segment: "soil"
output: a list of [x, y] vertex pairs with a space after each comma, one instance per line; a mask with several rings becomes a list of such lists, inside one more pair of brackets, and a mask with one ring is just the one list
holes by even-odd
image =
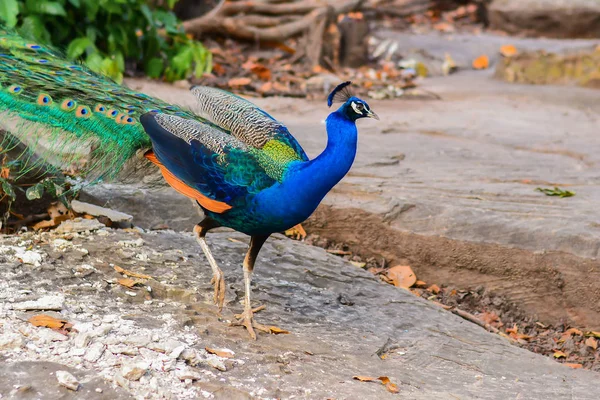
[[[526, 311], [514, 300], [479, 285], [456, 287], [444, 285], [439, 281], [419, 281], [409, 289], [414, 295], [444, 306], [444, 308], [453, 310], [457, 309], [467, 313], [471, 320], [478, 319], [481, 325], [489, 325], [489, 330], [509, 338], [514, 345], [548, 357], [574, 368], [582, 368], [600, 372], [600, 352], [598, 348], [600, 332], [588, 331], [571, 326], [567, 323], [547, 324], [541, 322], [538, 316]], [[317, 234], [309, 234], [305, 240], [309, 244], [324, 248], [330, 253], [338, 256], [380, 276], [384, 282], [385, 273], [381, 270], [396, 265], [385, 257], [367, 256], [359, 255], [372, 252], [357, 250], [355, 246], [342, 242], [337, 242]], [[537, 296], [532, 290], [528, 295]]]

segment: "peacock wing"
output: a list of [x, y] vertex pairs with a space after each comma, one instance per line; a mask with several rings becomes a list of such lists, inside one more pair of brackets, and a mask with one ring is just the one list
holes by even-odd
[[167, 182], [179, 192], [198, 201], [204, 208], [217, 213], [222, 213], [244, 201], [250, 195], [256, 194], [276, 183], [276, 179], [270, 176], [260, 162], [255, 149], [213, 124], [161, 113], [147, 113], [141, 117], [141, 122], [152, 143], [152, 151], [146, 154], [147, 158], [159, 166]]
[[259, 150], [263, 153], [263, 157], [270, 158], [273, 163], [285, 165], [293, 161], [308, 161], [306, 154], [298, 142], [291, 134], [285, 125], [275, 119], [265, 111], [249, 101], [226, 91], [215, 88], [202, 86], [196, 86], [191, 90], [198, 100], [198, 109], [196, 113], [201, 117], [214, 123], [247, 145]]

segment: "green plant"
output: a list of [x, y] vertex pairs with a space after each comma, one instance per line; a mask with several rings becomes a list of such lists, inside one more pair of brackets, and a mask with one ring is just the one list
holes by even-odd
[[105, 74], [120, 82], [123, 78], [126, 62], [144, 71], [149, 77], [156, 78], [164, 77], [167, 81], [173, 81], [210, 72], [212, 65], [212, 54], [200, 43], [187, 36], [183, 31], [177, 18], [171, 10], [178, 0], [166, 0], [166, 8], [150, 8], [145, 0], [0, 0], [0, 19], [9, 27], [16, 27], [20, 33], [40, 42], [53, 45], [66, 50], [67, 56], [72, 59], [83, 59], [91, 69]]

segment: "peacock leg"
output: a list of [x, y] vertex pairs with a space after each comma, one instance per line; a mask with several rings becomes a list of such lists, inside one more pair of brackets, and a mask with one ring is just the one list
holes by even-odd
[[256, 340], [255, 328], [262, 331], [270, 332], [269, 328], [254, 321], [250, 298], [251, 290], [251, 279], [255, 262], [259, 251], [269, 235], [265, 235], [261, 236], [252, 236], [250, 242], [249, 249], [245, 257], [243, 264], [245, 291], [245, 295], [244, 310], [242, 314], [237, 316], [240, 319], [232, 325], [241, 325], [245, 327], [252, 339]]
[[225, 296], [225, 286], [224, 275], [222, 271], [218, 266], [211, 252], [205, 239], [206, 233], [211, 229], [220, 226], [217, 222], [212, 219], [207, 217], [194, 227], [194, 232], [196, 235], [196, 239], [203, 251], [213, 271], [213, 277], [210, 283], [214, 285], [214, 302], [219, 308], [219, 312], [221, 312], [223, 307]]

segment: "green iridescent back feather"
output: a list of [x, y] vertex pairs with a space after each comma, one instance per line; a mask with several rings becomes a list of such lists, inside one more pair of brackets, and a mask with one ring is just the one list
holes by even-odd
[[187, 118], [200, 119], [188, 111], [126, 88], [101, 75], [97, 74], [80, 64], [67, 61], [61, 53], [50, 48], [29, 42], [14, 31], [0, 28], [0, 123], [35, 150], [40, 150], [40, 144], [46, 151], [62, 153], [60, 164], [65, 167], [82, 158], [82, 152], [77, 150], [84, 142], [92, 146], [91, 161], [83, 171], [100, 178], [114, 177], [137, 150], [151, 147], [151, 143], [139, 121], [140, 116], [149, 111], [158, 111]]

